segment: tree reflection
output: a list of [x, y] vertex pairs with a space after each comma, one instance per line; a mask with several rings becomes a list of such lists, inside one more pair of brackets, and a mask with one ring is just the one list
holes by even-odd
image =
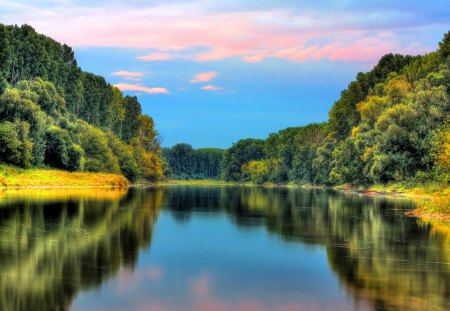
[[270, 232], [287, 241], [297, 241], [326, 247], [330, 266], [355, 299], [370, 300], [376, 310], [449, 310], [450, 303], [450, 230], [436, 230], [436, 225], [422, 223], [416, 219], [403, 216], [403, 211], [413, 208], [413, 203], [407, 200], [378, 197], [364, 197], [332, 191], [264, 188], [256, 187], [192, 188], [186, 187], [179, 189], [167, 189], [168, 204], [172, 211], [198, 212], [203, 211], [228, 213], [235, 223], [241, 227], [264, 226]]
[[378, 310], [450, 310], [450, 230], [448, 226], [425, 223], [403, 216], [403, 211], [413, 207], [411, 201], [350, 195], [331, 191], [265, 188], [255, 187], [191, 187], [187, 186], [113, 192], [102, 190], [75, 190], [70, 192], [54, 190], [47, 194], [3, 193], [0, 202], [0, 310], [66, 310], [80, 290], [98, 286], [107, 279], [115, 275], [122, 266], [132, 267], [136, 264], [140, 249], [150, 246], [153, 230], [162, 205], [177, 221], [186, 222], [196, 213], [213, 216], [219, 213], [226, 215], [240, 228], [262, 227], [287, 243], [304, 243], [326, 248], [329, 265], [354, 299], [368, 301]]
[[121, 266], [134, 266], [140, 248], [150, 246], [153, 227], [157, 219], [162, 200], [162, 191], [158, 190], [119, 192], [101, 190], [79, 191], [58, 190], [45, 193], [35, 191], [33, 196], [25, 195], [21, 192], [15, 195], [6, 194], [0, 202], [0, 310], [67, 310], [74, 297], [80, 290], [98, 285], [109, 277], [115, 275]]

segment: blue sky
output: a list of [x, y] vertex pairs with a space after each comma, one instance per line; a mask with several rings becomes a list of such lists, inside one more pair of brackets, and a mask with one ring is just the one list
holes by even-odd
[[74, 47], [79, 65], [85, 70], [101, 75], [128, 94], [138, 96], [144, 112], [154, 118], [164, 146], [186, 141], [196, 147], [228, 147], [239, 139], [248, 137], [265, 138], [268, 134], [290, 126], [326, 121], [330, 107], [357, 72], [369, 70], [382, 55], [391, 52], [413, 54], [420, 54], [435, 50], [444, 33], [450, 30], [450, 1], [238, 1], [132, 1], [38, 1], [0, 1], [0, 22], [7, 24], [30, 24], [38, 31]]

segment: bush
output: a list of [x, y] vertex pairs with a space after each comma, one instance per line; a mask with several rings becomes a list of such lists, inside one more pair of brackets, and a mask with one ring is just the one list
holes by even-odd
[[67, 168], [70, 171], [83, 171], [84, 169], [84, 165], [85, 161], [84, 156], [84, 152], [83, 148], [79, 145], [75, 144], [72, 144], [68, 149], [68, 153], [69, 159], [68, 163]]
[[123, 175], [129, 180], [133, 182], [137, 180], [140, 174], [140, 170], [136, 161], [133, 154], [133, 148], [130, 146], [124, 143], [117, 137], [113, 133], [109, 132], [111, 133], [107, 133], [108, 145], [112, 151], [114, 155], [118, 158], [120, 169]]
[[20, 153], [21, 145], [14, 123], [8, 122], [9, 121], [0, 123], [0, 160], [4, 162], [13, 164], [20, 165], [21, 161], [21, 151]]
[[8, 121], [0, 123], [0, 161], [1, 161], [23, 167], [30, 167], [32, 155], [31, 156], [32, 144], [28, 137], [30, 127], [28, 123], [23, 121], [17, 121], [14, 123]]
[[104, 132], [94, 127], [84, 123], [83, 123], [78, 127], [80, 144], [85, 153], [85, 164], [84, 168], [86, 171], [101, 172], [120, 173], [120, 168], [118, 158], [114, 155], [112, 151], [108, 146], [108, 141]]
[[72, 143], [71, 143], [68, 131], [55, 126], [51, 126], [46, 133], [46, 140], [45, 159], [44, 163], [53, 167], [64, 169], [67, 169], [69, 166], [69, 159], [70, 161], [69, 153], [69, 149]]

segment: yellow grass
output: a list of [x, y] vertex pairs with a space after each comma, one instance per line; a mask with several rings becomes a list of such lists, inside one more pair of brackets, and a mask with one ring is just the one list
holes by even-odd
[[101, 173], [71, 172], [58, 170], [44, 169], [22, 169], [10, 166], [0, 165], [0, 188], [58, 188], [81, 187], [128, 187], [128, 180], [122, 175]]
[[0, 203], [6, 200], [19, 199], [26, 200], [30, 199], [34, 201], [41, 200], [48, 202], [49, 201], [57, 201], [62, 200], [77, 199], [116, 200], [121, 198], [126, 195], [128, 189], [124, 187], [118, 188], [109, 188], [105, 187], [99, 188], [84, 188], [74, 187], [72, 188], [17, 188], [9, 189], [5, 188], [0, 191]]
[[221, 180], [203, 179], [201, 180], [168, 180], [164, 182], [158, 183], [158, 185], [174, 185], [205, 186], [227, 186], [244, 185], [241, 183], [233, 182], [229, 182]]

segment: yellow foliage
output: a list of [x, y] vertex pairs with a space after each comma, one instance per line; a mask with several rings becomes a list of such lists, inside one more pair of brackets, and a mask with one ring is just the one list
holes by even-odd
[[450, 131], [447, 131], [445, 134], [441, 149], [437, 156], [439, 165], [448, 173], [450, 173]]
[[363, 160], [366, 161], [370, 160], [372, 157], [374, 152], [374, 148], [372, 147], [366, 147], [363, 155]]
[[407, 95], [410, 91], [411, 90], [411, 86], [409, 82], [407, 80], [406, 76], [402, 75], [400, 75], [390, 80], [385, 87], [385, 92], [388, 97], [392, 102], [396, 104], [401, 102]]
[[356, 136], [359, 132], [359, 128], [357, 127], [353, 127], [352, 130], [351, 135], [353, 138], [356, 137]]
[[363, 121], [367, 121], [371, 123], [372, 123], [376, 122], [377, 118], [386, 107], [387, 106], [387, 102], [385, 97], [375, 96], [368, 96], [366, 100], [366, 101], [361, 102], [357, 105], [357, 109]]
[[446, 125], [437, 131], [433, 140], [433, 148], [434, 156], [437, 166], [446, 173], [449, 174], [450, 172], [450, 120]]

